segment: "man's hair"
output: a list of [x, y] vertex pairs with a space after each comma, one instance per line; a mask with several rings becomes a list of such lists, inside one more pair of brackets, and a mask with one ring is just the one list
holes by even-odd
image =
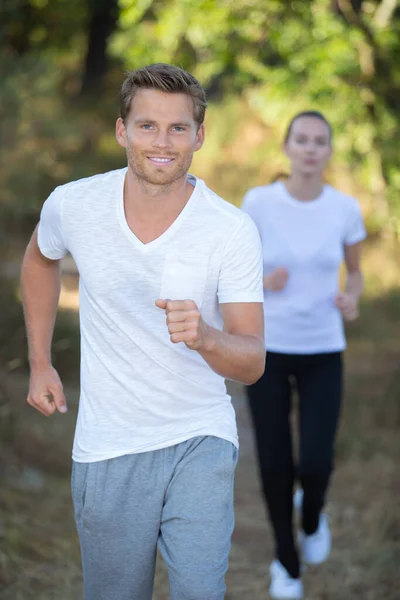
[[288, 142], [292, 129], [294, 122], [298, 119], [304, 117], [310, 117], [318, 119], [326, 124], [328, 128], [329, 132], [329, 138], [331, 142], [333, 132], [332, 131], [332, 126], [323, 114], [318, 111], [312, 110], [307, 110], [309, 111], [304, 111], [297, 114], [293, 117], [288, 126], [285, 135], [284, 139], [284, 143]]
[[199, 126], [203, 123], [207, 105], [205, 91], [195, 77], [186, 71], [178, 67], [172, 65], [161, 63], [157, 63], [140, 68], [127, 74], [126, 78], [122, 85], [119, 96], [120, 102], [120, 115], [125, 124], [128, 117], [132, 101], [136, 94], [141, 89], [152, 89], [168, 93], [182, 93], [190, 96], [193, 102], [193, 111], [194, 119]]

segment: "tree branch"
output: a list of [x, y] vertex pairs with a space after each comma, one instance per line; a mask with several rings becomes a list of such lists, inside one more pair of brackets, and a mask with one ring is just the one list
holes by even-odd
[[398, 4], [398, 0], [382, 0], [380, 4], [376, 10], [373, 18], [378, 27], [383, 28], [387, 27], [389, 23]]
[[359, 30], [363, 32], [368, 41], [372, 47], [376, 50], [378, 49], [375, 38], [373, 32], [365, 22], [360, 12], [357, 12], [354, 8], [353, 3], [349, 0], [337, 0], [337, 2], [339, 9], [349, 24], [356, 26]]

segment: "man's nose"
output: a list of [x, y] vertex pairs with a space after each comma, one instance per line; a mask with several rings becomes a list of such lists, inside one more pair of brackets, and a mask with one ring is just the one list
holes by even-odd
[[166, 148], [171, 146], [170, 138], [168, 132], [165, 132], [159, 131], [155, 137], [153, 141], [153, 145], [156, 147], [161, 148]]

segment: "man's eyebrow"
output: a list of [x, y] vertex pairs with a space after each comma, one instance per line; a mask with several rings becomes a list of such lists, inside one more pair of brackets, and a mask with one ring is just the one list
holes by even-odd
[[191, 123], [187, 122], [176, 122], [178, 123], [173, 123], [172, 122], [171, 127], [178, 127], [176, 126], [185, 127], [190, 127], [191, 125]]
[[[138, 118], [133, 121], [136, 124], [150, 124], [155, 125], [158, 123], [155, 121], [150, 119], [142, 118]], [[186, 122], [174, 122], [169, 125], [169, 127], [178, 127], [176, 126], [183, 127], [190, 127], [192, 123]]]
[[143, 123], [150, 124], [155, 124], [157, 123], [153, 120], [144, 118], [136, 118], [138, 119], [134, 119], [134, 123], [137, 124]]

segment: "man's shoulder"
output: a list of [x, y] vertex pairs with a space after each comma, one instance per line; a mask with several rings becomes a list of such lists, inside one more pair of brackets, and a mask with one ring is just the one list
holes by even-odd
[[86, 196], [90, 191], [94, 191], [97, 195], [103, 191], [105, 193], [117, 183], [124, 174], [127, 168], [119, 169], [110, 171], [103, 173], [90, 176], [69, 182], [59, 186], [55, 190], [55, 192], [63, 196], [79, 196], [83, 194]]
[[203, 181], [199, 180], [200, 182], [202, 194], [207, 204], [207, 213], [212, 220], [217, 215], [219, 225], [221, 226], [223, 222], [233, 225], [238, 225], [249, 218], [241, 209], [240, 209], [220, 196], [206, 185]]

